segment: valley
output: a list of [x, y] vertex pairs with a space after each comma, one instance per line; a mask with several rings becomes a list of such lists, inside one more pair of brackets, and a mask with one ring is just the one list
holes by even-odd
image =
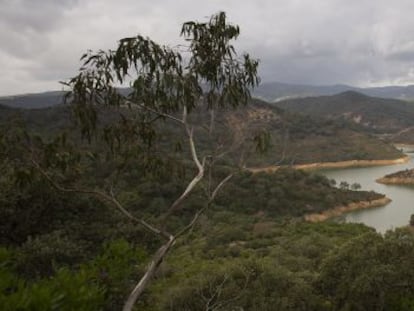
[[[376, 178], [392, 171], [412, 167], [412, 156], [369, 133], [366, 128], [355, 126], [347, 120], [305, 115], [285, 111], [261, 100], [253, 99], [248, 106], [237, 110], [226, 110], [217, 116], [217, 137], [231, 137], [224, 132], [233, 127], [236, 141], [260, 129], [265, 129], [270, 135], [269, 149], [264, 153], [246, 152], [244, 170], [234, 176], [191, 234], [192, 241], [180, 240], [176, 249], [162, 265], [154, 283], [140, 304], [144, 310], [162, 310], [173, 305], [173, 310], [198, 310], [204, 302], [198, 292], [218, 283], [224, 291], [223, 302], [237, 299], [237, 303], [247, 308], [260, 305], [266, 308], [268, 291], [272, 291], [277, 305], [284, 306], [279, 296], [284, 296], [295, 309], [305, 305], [307, 310], [321, 310], [326, 303], [338, 299], [327, 290], [313, 287], [314, 281], [334, 288], [342, 283], [332, 284], [329, 276], [336, 273], [330, 266], [340, 264], [342, 252], [353, 252], [364, 239], [376, 245], [394, 243], [395, 235], [401, 234], [414, 241], [413, 237], [402, 231], [380, 235], [406, 225], [412, 212], [411, 201], [414, 189], [376, 184]], [[0, 211], [1, 250], [3, 265], [0, 271], [5, 286], [17, 286], [12, 295], [0, 295], [0, 302], [9, 306], [24, 295], [29, 295], [28, 306], [37, 306], [37, 290], [50, 292], [44, 300], [52, 299], [59, 283], [65, 282], [84, 289], [96, 297], [92, 304], [119, 308], [125, 296], [118, 289], [129, 288], [130, 277], [142, 272], [156, 241], [139, 228], [105, 207], [105, 203], [88, 196], [71, 196], [55, 190], [42, 179], [22, 184], [12, 182], [15, 169], [7, 165], [2, 167]], [[185, 186], [191, 175], [191, 169], [187, 162], [183, 168], [170, 166], [151, 177], [143, 175], [137, 158], [128, 161], [121, 179], [113, 179], [110, 168], [119, 161], [108, 154], [106, 160], [93, 157], [83, 160], [76, 177], [76, 185], [100, 185], [101, 180], [115, 180], [124, 187], [117, 194], [126, 208], [136, 214], [143, 214], [157, 223], [154, 210], [159, 216]], [[67, 139], [73, 141], [79, 150], [92, 148], [93, 154], [105, 151], [104, 146], [90, 145], [76, 133], [68, 107], [57, 105], [52, 107], [28, 110], [0, 106], [1, 133], [10, 146], [17, 146], [16, 135], [23, 125], [30, 135], [40, 135], [46, 142], [62, 131], [66, 131]], [[189, 209], [202, 208], [203, 194], [200, 188], [185, 204], [180, 216], [175, 216], [169, 231], [189, 220]], [[167, 142], [173, 138], [179, 141], [182, 134], [174, 127], [163, 123], [158, 130], [166, 133], [160, 137], [161, 148], [157, 152], [169, 152]], [[216, 174], [222, 175], [228, 170], [226, 163], [252, 143], [237, 143], [226, 156]], [[206, 119], [204, 112], [195, 112], [191, 120], [201, 125]], [[209, 139], [196, 141], [201, 153], [209, 148]], [[265, 285], [261, 279], [276, 273], [278, 281]], [[24, 165], [24, 150], [9, 151]], [[104, 112], [100, 116], [104, 123], [114, 120], [112, 113]], [[310, 291], [305, 300], [296, 298], [295, 291]], [[68, 296], [61, 301], [69, 306], [77, 300]], [[363, 189], [356, 192], [348, 186], [358, 183]], [[338, 282], [351, 282], [344, 273]], [[248, 267], [256, 274], [242, 272]], [[394, 272], [400, 276], [402, 272], [395, 266]], [[204, 130], [200, 127], [195, 127], [196, 134]], [[26, 286], [16, 285], [24, 281], [31, 285]], [[348, 187], [338, 187], [345, 181]], [[238, 297], [240, 292], [249, 299]], [[288, 282], [282, 287], [277, 283]], [[139, 270], [132, 269], [131, 262]]]
[[385, 206], [375, 209], [364, 209], [347, 214], [337, 219], [339, 221], [362, 223], [374, 228], [378, 231], [384, 233], [389, 230], [404, 226], [408, 224], [407, 220], [413, 212], [412, 201], [412, 197], [414, 193], [414, 188], [405, 186], [400, 186], [392, 184], [386, 184], [378, 183], [377, 180], [388, 174], [400, 171], [410, 170], [414, 167], [413, 158], [413, 154], [409, 152], [410, 161], [406, 163], [402, 164], [386, 166], [325, 170], [321, 171], [323, 175], [329, 178], [333, 178], [339, 181], [345, 181], [349, 183], [359, 183], [363, 190], [374, 191], [384, 194], [393, 201]]
[[[411, 181], [413, 170], [414, 88], [409, 85], [363, 88], [338, 84], [330, 86], [261, 82], [260, 72], [277, 80], [278, 74], [291, 81], [359, 81], [361, 85], [379, 85], [385, 81], [401, 82], [413, 78], [407, 62], [412, 45], [396, 41], [387, 55], [387, 44], [367, 46], [354, 55], [361, 42], [342, 40], [340, 31], [329, 37], [325, 49], [318, 44], [326, 24], [346, 20], [345, 32], [355, 38], [354, 19], [338, 18], [345, 10], [339, 8], [317, 27], [317, 36], [310, 40], [307, 32], [314, 23], [297, 23], [330, 7], [312, 1], [313, 8], [293, 21], [299, 33], [273, 31], [267, 38], [254, 32], [254, 47], [259, 41], [272, 51], [263, 60], [276, 58], [279, 65], [258, 67], [262, 60], [236, 48], [250, 48], [250, 44], [232, 45], [241, 32], [239, 26], [228, 21], [225, 11], [219, 11], [208, 18], [184, 22], [179, 32], [182, 43], [177, 45], [168, 31], [120, 38], [109, 48], [108, 41], [121, 30], [139, 25], [150, 31], [192, 9], [193, 3], [183, 10], [182, 3], [140, 5], [130, 2], [124, 11], [121, 2], [112, 7], [108, 1], [82, 6], [77, 1], [29, 6], [25, 1], [0, 4], [3, 26], [15, 24], [3, 43], [3, 94], [49, 87], [56, 72], [65, 77], [60, 91], [0, 97], [0, 309], [6, 311], [202, 311], [297, 311], [393, 310], [410, 311], [414, 309], [414, 243], [413, 186], [391, 184]], [[272, 26], [288, 18], [294, 9], [280, 19], [271, 11], [256, 16], [251, 5], [247, 20], [253, 29], [255, 18], [271, 16]], [[106, 49], [86, 50], [75, 67], [70, 60], [84, 42]], [[281, 50], [274, 48], [274, 42], [293, 37]], [[169, 38], [172, 45], [160, 44], [150, 38]], [[82, 28], [64, 26], [68, 18]], [[385, 61], [395, 64], [386, 70]], [[382, 34], [379, 22], [375, 34]], [[346, 64], [347, 59], [359, 60]]]

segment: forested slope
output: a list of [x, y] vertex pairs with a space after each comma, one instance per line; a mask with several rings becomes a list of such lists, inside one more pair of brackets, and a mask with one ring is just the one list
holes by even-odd
[[325, 96], [301, 98], [287, 100], [276, 103], [277, 106], [290, 111], [299, 112], [303, 114], [323, 117], [327, 117], [331, 119], [342, 119], [349, 120], [363, 127], [372, 132], [383, 133], [394, 133], [406, 128], [414, 125], [414, 103], [399, 100], [374, 97], [370, 97], [353, 91], [346, 92], [331, 96]]
[[[338, 189], [332, 186], [332, 182], [321, 176], [285, 168], [271, 174], [256, 174], [240, 171], [225, 186], [209, 212], [202, 217], [191, 233], [178, 241], [178, 247], [157, 274], [154, 283], [139, 303], [138, 310], [203, 310], [207, 308], [243, 308], [247, 310], [274, 310], [275, 306], [282, 310], [339, 310], [356, 306], [398, 308], [412, 305], [413, 269], [411, 260], [414, 240], [410, 232], [401, 231], [381, 237], [362, 225], [310, 224], [303, 222], [303, 216], [352, 202], [380, 198], [379, 194]], [[118, 310], [136, 281], [142, 274], [149, 257], [159, 245], [159, 240], [93, 196], [59, 191], [51, 186], [49, 181], [39, 176], [29, 182], [15, 174], [2, 157], [0, 184], [0, 304], [4, 310]], [[193, 174], [193, 170], [185, 164], [181, 167], [171, 166], [150, 175], [143, 173], [138, 159], [132, 159], [117, 178], [116, 196], [129, 211], [155, 223], [162, 221], [159, 217], [182, 191]], [[36, 133], [47, 140], [64, 128], [80, 149], [88, 146], [100, 154], [102, 146], [83, 140], [71, 131], [69, 115], [60, 106], [46, 110], [20, 111], [5, 109], [0, 134], [8, 139], [21, 132], [25, 123], [28, 133]], [[83, 162], [82, 173], [71, 172], [68, 177], [76, 178], [76, 183], [92, 187], [108, 187], [119, 164], [116, 158], [106, 158]], [[258, 121], [277, 122], [285, 114], [279, 110], [273, 110], [262, 102], [236, 113], [235, 120], [249, 115], [248, 130], [255, 130]], [[167, 229], [179, 228], [189, 220], [194, 211], [203, 207], [203, 190], [201, 186], [188, 198]], [[160, 139], [168, 139], [179, 132], [164, 125], [161, 129], [167, 131]], [[218, 167], [217, 174], [224, 174], [229, 170], [224, 163]], [[342, 270], [335, 270], [336, 265], [345, 266]], [[60, 179], [57, 167], [55, 178]], [[395, 289], [396, 279], [401, 286]], [[105, 119], [112, 116], [104, 113]]]

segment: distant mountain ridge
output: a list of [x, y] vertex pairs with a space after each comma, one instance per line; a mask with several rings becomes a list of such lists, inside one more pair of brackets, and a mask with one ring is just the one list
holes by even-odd
[[[320, 162], [331, 162], [355, 160], [373, 160], [396, 159], [402, 157], [402, 153], [394, 147], [363, 131], [358, 127], [354, 128], [351, 123], [341, 120], [332, 120], [289, 112], [285, 111], [274, 105], [254, 98], [249, 105], [236, 110], [230, 109], [221, 113], [217, 117], [217, 133], [222, 132], [224, 137], [229, 129], [224, 124], [234, 128], [238, 135], [249, 137], [249, 133], [254, 133], [258, 131], [264, 131], [269, 134], [270, 141], [269, 145], [270, 149], [264, 154], [249, 153], [245, 155], [247, 167], [261, 167], [278, 164], [285, 165], [302, 164]], [[39, 109], [20, 109], [7, 107], [0, 105], [0, 127], [7, 124], [15, 119], [24, 121], [28, 129], [46, 136], [64, 129], [73, 129], [69, 108], [62, 105]], [[171, 138], [181, 136], [183, 131], [165, 123], [165, 129], [169, 134]], [[196, 120], [207, 117], [204, 109], [194, 114], [195, 130], [204, 132], [204, 129], [198, 128]], [[101, 113], [100, 118], [104, 123], [107, 118], [115, 117], [109, 110]], [[200, 139], [199, 146], [202, 150], [207, 141]]]
[[9, 96], [0, 97], [0, 105], [16, 108], [35, 109], [44, 108], [53, 106], [58, 105], [63, 103], [63, 98], [66, 92], [62, 91], [51, 91], [47, 92], [29, 94], [25, 94]]
[[404, 100], [414, 100], [414, 85], [402, 86], [390, 86], [380, 87], [362, 88], [339, 84], [337, 85], [329, 85], [321, 86], [309, 85], [291, 84], [276, 82], [269, 83], [262, 83], [253, 93], [254, 96], [273, 102], [291, 98], [334, 95], [348, 91], [354, 91], [369, 96], [385, 98], [390, 98]]
[[378, 133], [395, 133], [404, 129], [414, 126], [414, 103], [400, 100], [375, 97], [371, 97], [354, 91], [347, 91], [336, 95], [300, 98], [284, 100], [274, 103], [277, 106], [285, 110], [308, 115], [333, 119], [343, 119], [351, 121]]
[[[271, 102], [275, 102], [291, 98], [299, 98], [315, 96], [333, 95], [349, 91], [354, 91], [369, 96], [385, 98], [390, 98], [404, 100], [414, 100], [414, 85], [402, 86], [389, 86], [383, 87], [361, 88], [341, 84], [320, 86], [300, 84], [292, 84], [276, 82], [265, 82], [253, 91], [253, 96]], [[41, 93], [16, 95], [0, 97], [0, 105], [11, 106], [9, 107], [32, 109], [43, 108], [61, 104], [65, 93], [64, 91], [51, 91]], [[121, 89], [122, 92], [127, 92], [128, 88]]]

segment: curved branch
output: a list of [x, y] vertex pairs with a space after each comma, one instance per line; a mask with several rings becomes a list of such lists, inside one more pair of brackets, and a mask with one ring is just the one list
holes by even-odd
[[123, 311], [131, 311], [133, 308], [136, 302], [151, 280], [156, 272], [159, 266], [171, 248], [175, 243], [177, 237], [171, 236], [168, 242], [161, 246], [157, 251], [153, 258], [149, 264], [145, 273], [142, 277], [129, 296], [123, 307]]
[[106, 203], [110, 203], [114, 206], [124, 215], [131, 220], [141, 225], [145, 228], [153, 233], [166, 239], [170, 239], [171, 235], [163, 230], [159, 230], [142, 219], [138, 218], [133, 215], [126, 209], [122, 205], [114, 196], [111, 196], [103, 192], [95, 190], [90, 190], [71, 188], [66, 188], [60, 185], [53, 180], [49, 175], [37, 162], [32, 159], [32, 164], [49, 183], [56, 189], [61, 192], [70, 193], [79, 193], [92, 195], [96, 197]]
[[189, 128], [187, 124], [185, 124], [188, 137], [189, 141], [190, 149], [193, 161], [194, 161], [199, 171], [203, 171], [204, 169], [204, 160], [203, 163], [201, 163], [198, 157], [195, 146], [193, 136], [193, 128]]
[[138, 106], [140, 108], [148, 111], [158, 115], [169, 119], [179, 123], [184, 125], [184, 121], [181, 119], [177, 118], [172, 115], [158, 111], [155, 109], [149, 107], [141, 103], [134, 102], [129, 100], [125, 100], [126, 105], [127, 104], [130, 104]]
[[190, 223], [176, 234], [174, 235], [170, 235], [168, 242], [161, 246], [156, 253], [147, 268], [146, 272], [141, 278], [139, 282], [135, 287], [129, 296], [123, 308], [123, 311], [131, 311], [136, 302], [145, 289], [148, 284], [155, 274], [157, 269], [162, 262], [165, 257], [178, 238], [193, 228], [199, 217], [210, 207], [216, 196], [219, 190], [223, 187], [226, 182], [232, 178], [233, 174], [229, 174], [217, 185], [209, 199], [206, 205], [196, 213]]
[[190, 128], [187, 122], [187, 109], [188, 108], [184, 107], [183, 112], [183, 119], [182, 119], [188, 138], [192, 159], [195, 164], [196, 164], [198, 171], [197, 175], [193, 178], [179, 198], [177, 198], [169, 208], [166, 213], [162, 218], [162, 222], [165, 223], [165, 220], [176, 210], [177, 210], [180, 205], [196, 186], [203, 178], [205, 173], [205, 158], [203, 158], [201, 162], [198, 157], [194, 141], [193, 134], [193, 128]]
[[198, 219], [211, 205], [212, 204], [221, 188], [233, 177], [233, 174], [230, 174], [224, 178], [216, 187], [212, 193], [208, 201], [205, 206], [198, 211], [194, 216], [190, 223], [176, 234], [175, 235], [176, 240], [178, 238], [187, 232], [192, 228], [193, 228]]

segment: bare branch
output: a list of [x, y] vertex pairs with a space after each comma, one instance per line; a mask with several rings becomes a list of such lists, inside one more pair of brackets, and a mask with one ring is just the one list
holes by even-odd
[[230, 277], [226, 274], [221, 282], [216, 287], [213, 294], [211, 291], [211, 283], [209, 284], [210, 290], [210, 296], [211, 296], [206, 302], [206, 311], [214, 310], [215, 308], [215, 304], [212, 302], [216, 299], [220, 299], [218, 298], [220, 297], [225, 284], [229, 278]]
[[160, 247], [148, 266], [145, 273], [128, 298], [124, 306], [123, 311], [131, 311], [136, 301], [140, 296], [154, 275], [158, 267], [162, 262], [164, 258], [168, 253], [171, 248], [175, 243], [178, 238], [183, 235], [191, 229], [195, 224], [200, 216], [210, 207], [218, 192], [223, 186], [226, 182], [232, 178], [233, 174], [230, 174], [223, 179], [216, 187], [208, 201], [206, 205], [195, 214], [193, 218], [188, 225], [181, 230], [174, 236], [170, 235], [168, 242]]
[[184, 106], [183, 113], [183, 120], [188, 138], [188, 140], [190, 147], [192, 158], [198, 169], [197, 175], [193, 178], [179, 198], [176, 199], [163, 217], [163, 222], [176, 210], [195, 187], [202, 179], [204, 177], [205, 169], [205, 158], [202, 159], [202, 162], [199, 160], [194, 142], [193, 135], [193, 128], [188, 127], [187, 118], [187, 110]]
[[198, 173], [187, 186], [185, 190], [178, 199], [176, 199], [172, 205], [170, 207], [168, 213], [167, 211], [167, 216], [169, 216], [172, 212], [176, 210], [184, 200], [190, 193], [201, 180], [203, 178], [204, 174], [204, 169], [203, 169], [198, 172]]
[[126, 104], [130, 104], [138, 106], [140, 108], [148, 111], [158, 115], [169, 119], [179, 123], [182, 124], [184, 124], [183, 120], [180, 119], [169, 114], [158, 111], [145, 105], [141, 103], [134, 102], [129, 100], [126, 100], [125, 102]]
[[159, 230], [142, 219], [138, 218], [133, 215], [126, 209], [122, 205], [114, 196], [111, 196], [103, 192], [95, 190], [90, 190], [71, 188], [66, 188], [60, 185], [53, 180], [50, 176], [37, 162], [32, 159], [32, 164], [47, 181], [56, 189], [61, 192], [70, 193], [79, 193], [92, 195], [103, 201], [105, 203], [110, 203], [114, 206], [124, 215], [131, 220], [141, 225], [145, 228], [153, 233], [166, 239], [170, 239], [171, 235], [163, 230]]
[[190, 230], [194, 226], [198, 219], [211, 205], [215, 199], [216, 196], [219, 191], [225, 184], [227, 182], [233, 177], [233, 174], [230, 174], [224, 178], [216, 187], [214, 190], [205, 206], [198, 211], [194, 216], [190, 223], [176, 234], [175, 237], [177, 238], [181, 236]]
[[135, 303], [153, 277], [159, 266], [171, 248], [175, 243], [176, 239], [174, 236], [170, 236], [170, 238], [168, 242], [160, 247], [149, 264], [144, 275], [142, 277], [129, 296], [123, 307], [123, 311], [130, 311], [134, 308]]
[[280, 165], [285, 160], [288, 141], [288, 132], [286, 132], [283, 138], [283, 142], [282, 153], [280, 159], [273, 164], [274, 165]]
[[222, 302], [217, 302], [213, 307], [211, 310], [223, 310], [224, 307], [237, 300], [241, 297], [247, 287], [250, 280], [250, 275], [248, 274], [246, 275], [245, 273], [245, 278], [246, 278], [242, 289], [238, 291], [238, 293], [237, 295]]
[[194, 142], [193, 135], [193, 128], [190, 128], [187, 123], [185, 123], [186, 131], [188, 136], [191, 154], [192, 156], [192, 158], [198, 168], [199, 172], [202, 171], [204, 171], [204, 162], [202, 165], [200, 162], [199, 158], [198, 158]]
[[187, 108], [184, 104], [183, 110], [182, 123], [187, 124], [187, 117], [188, 111], [187, 113]]
[[211, 203], [215, 198], [218, 192], [225, 184], [226, 183], [233, 177], [233, 175], [232, 173], [227, 176], [217, 185], [212, 194], [210, 198]]

